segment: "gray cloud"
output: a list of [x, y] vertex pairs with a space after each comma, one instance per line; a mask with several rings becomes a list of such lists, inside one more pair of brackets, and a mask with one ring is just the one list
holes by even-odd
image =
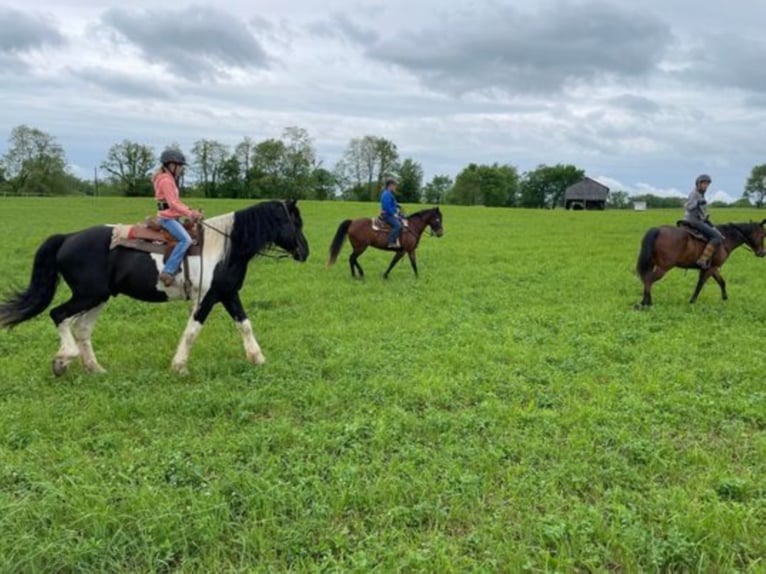
[[609, 103], [613, 106], [640, 115], [651, 115], [661, 111], [661, 106], [649, 98], [632, 94], [623, 94], [609, 99]]
[[34, 17], [17, 10], [0, 8], [0, 52], [19, 53], [44, 47], [64, 44], [64, 38], [55, 26], [42, 17]]
[[760, 38], [749, 38], [728, 34], [715, 34], [706, 39], [705, 46], [694, 50], [691, 54], [689, 68], [681, 73], [682, 78], [695, 80], [710, 89], [737, 88], [766, 96], [766, 76], [763, 72], [766, 67], [766, 43]]
[[14, 74], [27, 70], [28, 67], [22, 58], [21, 54], [46, 47], [63, 45], [65, 40], [61, 33], [52, 24], [42, 17], [34, 17], [13, 9], [0, 8], [0, 75]]
[[159, 62], [175, 73], [190, 80], [211, 79], [226, 76], [228, 69], [268, 68], [269, 58], [259, 42], [241, 20], [225, 12], [209, 7], [194, 5], [179, 11], [166, 10], [133, 12], [117, 8], [106, 11], [101, 19], [105, 24], [113, 28], [129, 42], [137, 46], [148, 61]]
[[326, 19], [320, 20], [308, 25], [307, 29], [312, 34], [319, 37], [336, 39], [338, 38], [345, 39], [364, 46], [371, 45], [378, 41], [379, 37], [375, 31], [364, 26], [360, 25], [355, 22], [345, 14], [341, 13], [336, 13]]
[[138, 78], [104, 68], [89, 67], [69, 71], [73, 76], [89, 84], [94, 85], [122, 97], [152, 98], [161, 99], [170, 99], [173, 93], [164, 87], [149, 83], [144, 77]]
[[656, 70], [673, 38], [668, 25], [646, 12], [639, 12], [601, 3], [580, 4], [560, 3], [553, 10], [525, 13], [495, 3], [488, 9], [465, 15], [456, 15], [417, 33], [403, 33], [380, 42], [367, 51], [375, 59], [395, 64], [412, 72], [433, 88], [461, 93], [497, 89], [510, 93], [560, 92], [568, 83], [589, 83], [608, 78], [633, 78], [651, 75]]

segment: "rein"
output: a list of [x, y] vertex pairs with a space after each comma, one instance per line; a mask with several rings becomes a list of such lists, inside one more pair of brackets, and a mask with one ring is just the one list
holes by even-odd
[[748, 249], [755, 253], [755, 246], [751, 242], [750, 236], [741, 229], [738, 224], [734, 223], [728, 224], [734, 229], [741, 235], [744, 240], [743, 242]]

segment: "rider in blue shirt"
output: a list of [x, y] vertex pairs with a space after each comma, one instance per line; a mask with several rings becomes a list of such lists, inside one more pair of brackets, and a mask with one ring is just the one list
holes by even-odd
[[391, 231], [388, 238], [387, 247], [391, 249], [395, 249], [399, 248], [397, 241], [401, 231], [402, 227], [400, 219], [400, 209], [395, 194], [397, 183], [394, 179], [389, 179], [385, 182], [385, 186], [381, 193], [381, 214], [379, 218], [391, 226]]

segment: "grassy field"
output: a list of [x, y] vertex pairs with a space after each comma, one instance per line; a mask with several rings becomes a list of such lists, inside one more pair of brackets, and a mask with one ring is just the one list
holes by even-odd
[[[675, 270], [655, 286], [652, 310], [634, 311], [642, 289], [633, 271], [640, 240], [648, 226], [674, 221], [680, 214], [668, 211], [579, 213], [444, 207], [444, 238], [424, 237], [419, 250], [420, 279], [415, 279], [405, 259], [386, 282], [381, 279], [391, 255], [372, 250], [359, 259], [368, 276], [364, 283], [350, 279], [347, 244], [336, 266], [325, 269], [328, 245], [340, 220], [374, 214], [373, 204], [303, 203], [301, 207], [312, 252], [308, 262], [259, 260], [252, 263], [242, 298], [268, 362], [260, 368], [246, 363], [239, 334], [222, 308], [215, 309], [192, 352], [186, 378], [169, 373], [169, 364], [187, 317], [187, 304], [152, 306], [121, 297], [110, 301], [94, 333], [94, 347], [107, 375], [86, 375], [77, 364], [60, 380], [51, 376], [50, 365], [59, 337], [46, 314], [0, 337], [0, 572], [428, 571], [433, 572], [766, 572], [766, 352], [764, 346], [766, 264], [741, 247], [722, 268], [731, 299], [725, 303], [711, 281], [694, 307], [688, 304], [697, 274]], [[0, 287], [26, 283], [35, 249], [48, 234], [106, 222], [137, 222], [153, 206], [150, 200], [100, 199], [0, 199]], [[755, 210], [714, 210], [712, 217], [720, 223], [764, 217]], [[200, 202], [210, 216], [246, 206], [234, 201]]]

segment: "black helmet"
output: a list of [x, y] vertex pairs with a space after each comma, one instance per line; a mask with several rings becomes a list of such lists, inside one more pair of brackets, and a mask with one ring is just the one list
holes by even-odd
[[165, 165], [169, 163], [175, 163], [181, 165], [186, 165], [186, 159], [183, 153], [179, 150], [175, 148], [168, 148], [161, 153], [160, 160], [161, 164]]
[[397, 181], [394, 179], [390, 178], [385, 181], [385, 187], [389, 187], [391, 185], [398, 185]]
[[696, 178], [695, 185], [697, 188], [703, 182], [711, 183], [712, 181], [711, 177], [707, 174], [701, 174]]

